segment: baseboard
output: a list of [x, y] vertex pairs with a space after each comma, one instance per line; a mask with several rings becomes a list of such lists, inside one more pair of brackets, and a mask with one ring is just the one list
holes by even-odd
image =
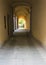
[[32, 35], [33, 39], [37, 42], [37, 44], [44, 48], [44, 46], [42, 42]]
[[42, 48], [46, 49], [46, 45], [36, 38], [32, 35], [33, 39], [37, 42], [38, 46], [39, 44]]
[[0, 48], [2, 48], [10, 39], [9, 37], [8, 39], [4, 41], [5, 42], [0, 41]]
[[0, 41], [0, 49], [2, 47], [4, 43]]
[[6, 46], [4, 45], [11, 39], [9, 38], [6, 40], [5, 40], [2, 46]]

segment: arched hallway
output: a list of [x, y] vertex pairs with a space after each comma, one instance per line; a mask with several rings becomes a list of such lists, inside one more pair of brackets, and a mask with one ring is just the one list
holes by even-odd
[[46, 65], [46, 0], [0, 0], [0, 65]]

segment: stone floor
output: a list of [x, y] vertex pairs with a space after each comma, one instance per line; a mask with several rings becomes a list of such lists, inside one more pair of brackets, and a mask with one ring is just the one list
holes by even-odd
[[46, 50], [45, 50], [39, 45], [37, 43], [33, 38], [31, 38], [24, 36], [20, 37], [22, 36], [17, 36], [19, 37], [14, 37], [9, 40], [1, 49], [0, 47], [0, 65], [46, 65], [46, 53], [45, 52]]

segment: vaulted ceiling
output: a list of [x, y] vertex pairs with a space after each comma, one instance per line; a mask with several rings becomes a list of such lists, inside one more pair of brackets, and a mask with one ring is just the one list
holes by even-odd
[[30, 6], [32, 2], [32, 0], [8, 0], [9, 3], [13, 6], [20, 5], [24, 5], [25, 4]]
[[10, 2], [13, 7], [14, 14], [18, 14], [16, 15], [20, 14], [23, 15], [27, 15], [28, 12], [28, 14], [31, 12], [30, 8], [31, 10], [31, 0], [11, 0], [11, 2]]
[[12, 3], [13, 2], [21, 2], [19, 1], [24, 2], [29, 2], [29, 3], [33, 0], [7, 0]]

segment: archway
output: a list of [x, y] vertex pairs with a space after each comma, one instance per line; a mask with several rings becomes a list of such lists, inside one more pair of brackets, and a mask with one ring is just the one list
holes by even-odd
[[15, 17], [15, 29], [13, 30], [17, 30], [17, 31], [21, 29], [21, 30], [24, 29], [26, 31], [30, 31], [30, 7], [22, 6], [17, 6], [14, 10], [14, 14], [13, 14]]
[[20, 18], [19, 16], [18, 23], [18, 29], [26, 29], [26, 20], [22, 15]]

